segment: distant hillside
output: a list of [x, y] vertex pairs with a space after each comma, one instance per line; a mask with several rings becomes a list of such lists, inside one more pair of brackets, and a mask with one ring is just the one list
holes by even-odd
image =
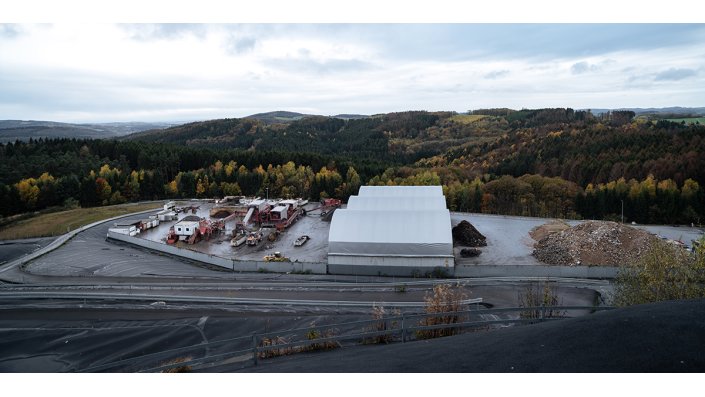
[[[307, 114], [285, 111], [272, 111], [274, 112], [259, 113], [244, 117], [244, 118], [255, 119], [263, 122], [266, 124], [289, 123], [293, 121], [299, 120], [305, 117], [320, 116], [320, 115]], [[352, 119], [360, 119], [367, 118], [370, 116], [357, 114], [338, 114], [330, 117], [347, 120]]]
[[629, 108], [607, 109], [590, 109], [593, 114], [597, 115], [606, 113], [610, 111], [619, 111], [623, 110], [632, 111], [639, 115], [646, 115], [653, 114], [651, 115], [676, 116], [700, 116], [705, 115], [705, 107], [697, 107], [693, 108], [685, 107], [667, 107], [663, 108]]
[[371, 117], [367, 115], [353, 114], [338, 114], [338, 115], [331, 116], [335, 118], [346, 119], [361, 119]]
[[273, 112], [259, 113], [244, 117], [250, 119], [255, 119], [264, 122], [265, 124], [288, 123], [312, 115], [304, 114], [295, 112], [283, 111], [271, 111]]
[[26, 141], [30, 139], [49, 138], [101, 139], [121, 136], [140, 131], [159, 128], [163, 128], [172, 125], [165, 123], [125, 122], [82, 124], [77, 124], [53, 122], [49, 121], [21, 120], [0, 120], [0, 142], [13, 142], [17, 140]]
[[224, 119], [196, 122], [160, 130], [146, 131], [130, 135], [122, 139], [128, 140], [194, 146], [248, 150], [351, 155], [363, 157], [384, 157], [388, 152], [387, 137], [377, 129], [379, 122], [367, 123], [366, 119], [350, 120], [320, 116], [293, 115], [289, 113], [289, 118], [300, 117], [285, 124], [279, 123], [269, 123], [253, 117], [238, 119]]

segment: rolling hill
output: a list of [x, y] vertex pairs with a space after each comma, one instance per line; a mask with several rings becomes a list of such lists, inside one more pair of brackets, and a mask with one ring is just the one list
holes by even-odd
[[100, 139], [117, 137], [140, 131], [163, 128], [173, 125], [168, 123], [124, 122], [81, 124], [76, 124], [47, 121], [23, 120], [0, 120], [0, 142], [13, 142], [17, 140], [26, 141], [30, 139], [50, 138]]

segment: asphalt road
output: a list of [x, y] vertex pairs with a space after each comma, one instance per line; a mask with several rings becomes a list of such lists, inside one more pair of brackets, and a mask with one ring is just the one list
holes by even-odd
[[249, 367], [239, 370], [245, 372], [282, 372], [286, 373], [329, 372], [335, 373], [386, 372], [404, 373], [427, 372], [535, 372], [584, 373], [588, 372], [611, 373], [634, 372], [705, 372], [705, 315], [705, 299], [691, 301], [663, 302], [613, 310], [576, 318], [525, 326], [507, 328], [402, 344], [363, 346], [263, 360], [255, 367]]
[[22, 256], [35, 251], [49, 244], [52, 240], [56, 239], [53, 237], [48, 237], [44, 238], [37, 238], [17, 240], [6, 240], [0, 241], [0, 265], [14, 260]]

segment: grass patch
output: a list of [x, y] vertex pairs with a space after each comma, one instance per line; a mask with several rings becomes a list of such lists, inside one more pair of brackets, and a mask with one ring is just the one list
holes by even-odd
[[57, 236], [91, 223], [101, 220], [117, 216], [153, 209], [158, 209], [162, 206], [157, 203], [149, 203], [147, 204], [124, 204], [111, 206], [88, 208], [81, 208], [46, 214], [42, 214], [32, 218], [19, 220], [0, 229], [0, 240], [22, 239], [27, 238]]
[[666, 121], [667, 121], [679, 123], [684, 122], [687, 124], [694, 124], [697, 122], [701, 124], [705, 124], [705, 117], [699, 117], [697, 118], [686, 118], [666, 119]]
[[483, 115], [472, 115], [458, 114], [460, 115], [455, 115], [451, 117], [450, 116], [450, 120], [460, 124], [470, 124], [475, 122], [488, 116]]

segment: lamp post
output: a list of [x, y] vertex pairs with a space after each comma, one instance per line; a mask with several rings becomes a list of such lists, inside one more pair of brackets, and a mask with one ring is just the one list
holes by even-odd
[[623, 203], [623, 199], [619, 201], [621, 201], [621, 222], [623, 225], [624, 221], [624, 217], [623, 210], [624, 208]]
[[266, 199], [268, 202], [268, 187], [264, 188], [266, 189]]

